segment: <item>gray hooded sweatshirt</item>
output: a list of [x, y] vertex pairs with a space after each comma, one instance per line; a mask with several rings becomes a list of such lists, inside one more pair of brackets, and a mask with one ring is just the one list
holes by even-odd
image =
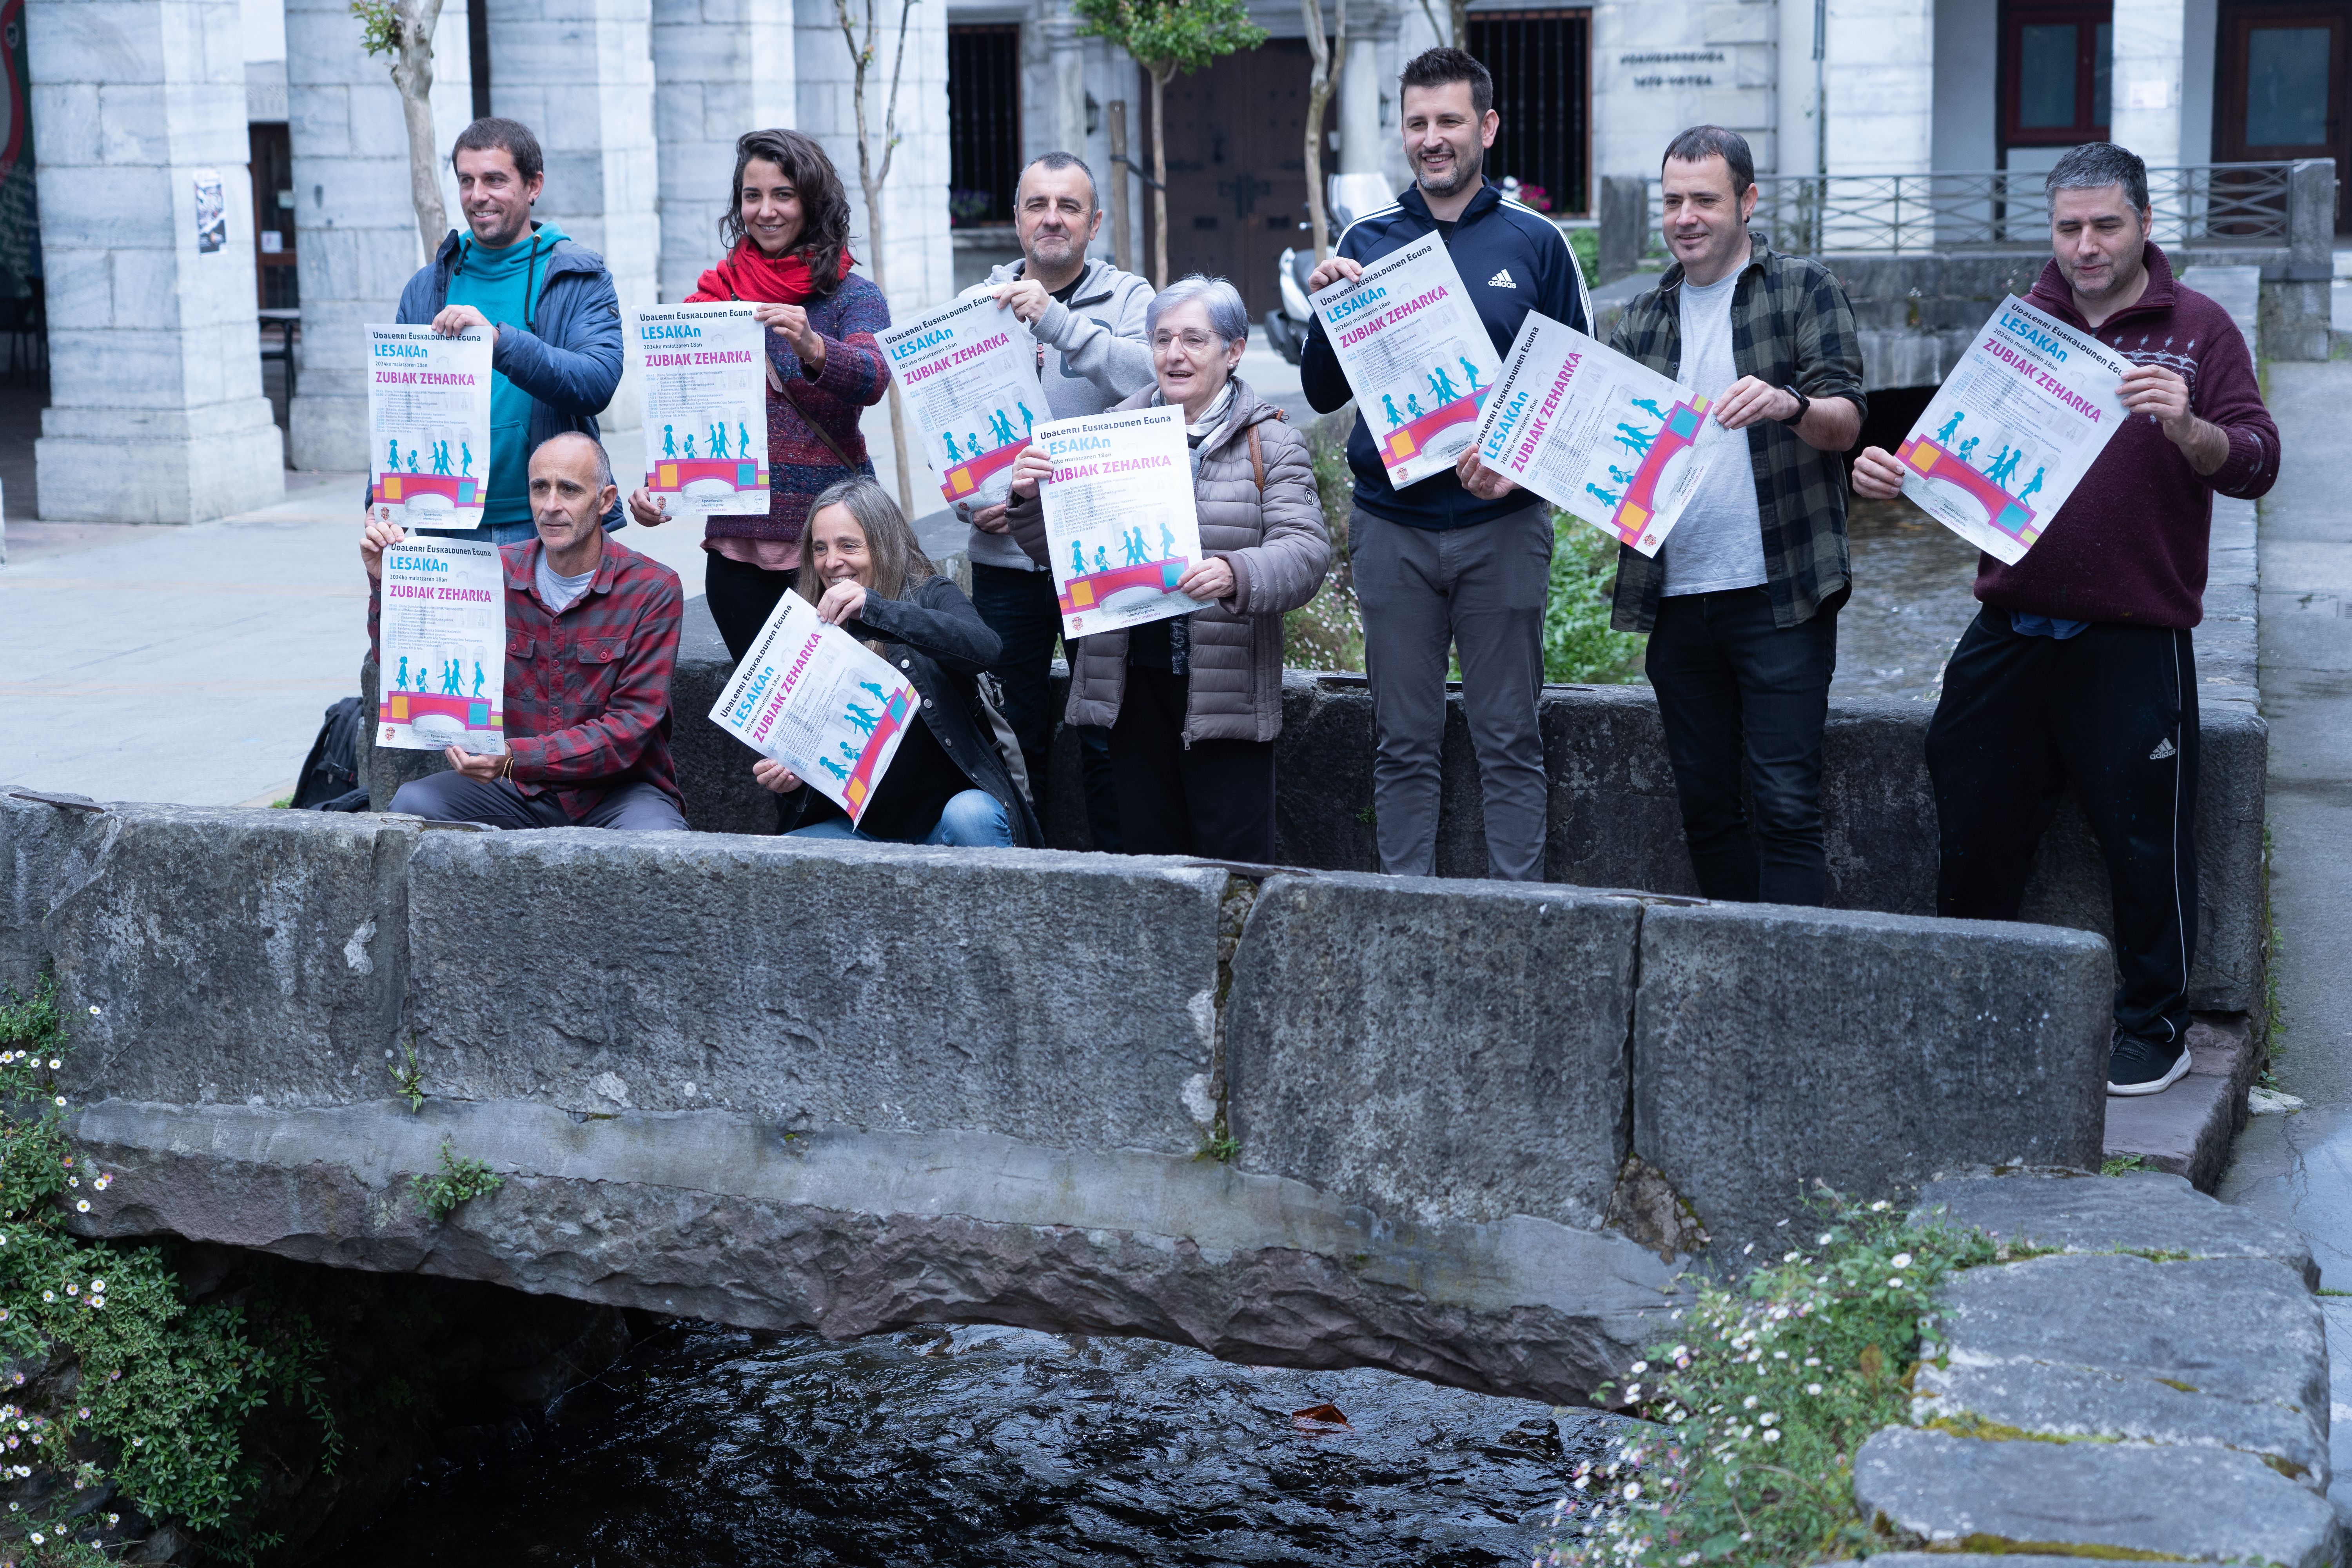
[[[1106, 413], [1156, 382], [1145, 326], [1146, 310], [1154, 292], [1148, 281], [1098, 258], [1089, 258], [1068, 304], [1055, 300], [1029, 331], [1046, 352], [1040, 372], [1041, 389], [1052, 416], [1060, 419]], [[1042, 570], [1009, 535], [993, 533], [971, 529], [967, 554], [971, 563], [1024, 571]], [[966, 290], [967, 297], [1022, 278], [1026, 258], [993, 268], [986, 282]]]

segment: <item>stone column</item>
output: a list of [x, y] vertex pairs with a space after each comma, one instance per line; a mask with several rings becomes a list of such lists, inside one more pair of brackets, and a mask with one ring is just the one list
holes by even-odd
[[1388, 6], [1350, 8], [1351, 26], [1339, 95], [1338, 127], [1340, 138], [1338, 174], [1382, 174], [1390, 161], [1387, 156], [1399, 138], [1392, 125], [1383, 123], [1382, 99], [1395, 90], [1382, 68], [1383, 45], [1393, 45], [1398, 22]]
[[[60, 520], [189, 523], [276, 502], [283, 494], [283, 445], [261, 385], [241, 22], [236, 0], [31, 0], [26, 20], [51, 368], [51, 399], [35, 450], [43, 517]], [[216, 186], [226, 205], [215, 249], [205, 250], [198, 236], [197, 191]]]
[[2180, 118], [2185, 41], [2184, 0], [2116, 0], [2113, 19], [2111, 138], [2138, 154], [2151, 169], [2176, 167], [2181, 160]]
[[[1935, 26], [1933, 0], [1828, 0], [1824, 70], [1827, 168], [1830, 174], [1926, 174], [1932, 166]], [[1890, 200], [1880, 215], [1860, 214], [1853, 225], [1828, 224], [1829, 247], [1886, 248], [1889, 220], [1900, 214], [1904, 248], [1925, 248], [1933, 242], [1934, 225], [1924, 177], [1917, 184], [1917, 197], [1898, 208]]]
[[[624, 312], [658, 303], [656, 278], [660, 247], [650, 0], [499, 0], [490, 12], [488, 30], [495, 110], [532, 127], [546, 157], [546, 184], [534, 214], [605, 258]], [[625, 376], [600, 422], [608, 449], [632, 455], [642, 419], [638, 388]]]
[[[364, 326], [394, 321], [399, 293], [427, 256], [411, 200], [405, 122], [385, 58], [367, 56], [347, 0], [286, 0], [288, 91], [302, 322], [297, 394], [290, 405], [289, 467], [307, 469], [364, 469], [368, 450]], [[467, 15], [464, 0], [446, 0], [435, 34], [434, 121], [446, 215], [451, 227], [464, 225], [447, 152], [472, 115]]]
[[1045, 37], [1048, 65], [1045, 128], [1048, 140], [1046, 145], [1024, 149], [1024, 159], [1055, 149], [1084, 157], [1087, 140], [1085, 113], [1087, 89], [1083, 41], [1078, 37], [1076, 18], [1065, 12], [1047, 16], [1036, 25]]
[[660, 244], [657, 292], [663, 301], [679, 301], [720, 255], [719, 226], [729, 207], [728, 193], [737, 139], [748, 130], [793, 127], [796, 117], [794, 37], [790, 0], [653, 0], [651, 30], [659, 183]]
[[[945, 16], [940, 7], [903, 0], [914, 6], [897, 111], [899, 142], [883, 192], [887, 254], [883, 259], [894, 315], [902, 319], [952, 294], [952, 254], [946, 199], [950, 168], [947, 130]], [[874, 272], [869, 224], [860, 179], [852, 62], [830, 0], [796, 0], [799, 128], [821, 142], [834, 161], [853, 209], [852, 248], [867, 274]], [[879, 25], [867, 85], [867, 114], [873, 160], [878, 169], [900, 0], [876, 0]], [[1082, 98], [1076, 128], [1083, 132]]]

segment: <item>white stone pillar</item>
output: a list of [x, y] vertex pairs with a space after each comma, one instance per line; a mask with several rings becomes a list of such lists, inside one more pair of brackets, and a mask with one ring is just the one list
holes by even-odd
[[[386, 58], [366, 55], [347, 0], [286, 0], [288, 91], [302, 322], [297, 391], [289, 407], [289, 466], [304, 469], [364, 469], [368, 448], [364, 325], [394, 321], [400, 291], [427, 258], [411, 197], [405, 121]], [[451, 227], [464, 225], [447, 153], [471, 116], [471, 71], [465, 0], [446, 0], [435, 34], [434, 123], [446, 216]]]
[[[654, 74], [649, 0], [499, 0], [490, 11], [488, 30], [495, 110], [532, 127], [546, 157], [546, 184], [533, 215], [604, 258], [624, 312], [656, 304], [660, 237], [658, 163], [654, 127]], [[637, 384], [626, 376], [599, 422], [609, 450], [633, 453], [642, 416]]]
[[[1831, 175], [1926, 175], [1932, 167], [1935, 30], [1933, 0], [1827, 0], [1825, 74], [1826, 163]], [[1828, 248], [1885, 249], [1897, 236], [1906, 250], [1930, 247], [1935, 228], [1926, 178], [1888, 187], [1889, 196], [1872, 209], [1858, 209], [1853, 223], [1830, 222], [1825, 232]]]
[[[283, 445], [261, 387], [241, 19], [236, 0], [33, 0], [27, 8], [33, 119], [51, 363], [51, 397], [36, 450], [42, 517], [59, 520], [188, 523], [275, 502], [283, 496]], [[215, 185], [226, 205], [215, 249], [204, 249], [198, 237], [197, 189]]]
[[1350, 10], [1351, 27], [1339, 93], [1338, 128], [1340, 139], [1338, 172], [1343, 174], [1378, 174], [1388, 168], [1390, 144], [1399, 140], [1393, 127], [1382, 123], [1383, 91], [1394, 89], [1382, 68], [1383, 45], [1392, 49], [1398, 26], [1393, 11], [1382, 6]]
[[2114, 14], [2110, 138], [2139, 155], [2151, 169], [2175, 167], [2182, 162], [2181, 119], [2186, 13], [2183, 0], [2116, 0]]
[[1045, 126], [1046, 145], [1024, 149], [1024, 157], [1033, 157], [1047, 151], [1064, 151], [1084, 158], [1087, 142], [1085, 107], [1087, 86], [1083, 42], [1077, 35], [1077, 21], [1066, 12], [1049, 16], [1036, 24], [1045, 39], [1048, 64]]
[[657, 288], [662, 301], [679, 301], [720, 255], [719, 225], [730, 205], [729, 190], [738, 137], [752, 129], [792, 128], [796, 119], [794, 39], [791, 0], [652, 0], [651, 29], [659, 178], [660, 245]]

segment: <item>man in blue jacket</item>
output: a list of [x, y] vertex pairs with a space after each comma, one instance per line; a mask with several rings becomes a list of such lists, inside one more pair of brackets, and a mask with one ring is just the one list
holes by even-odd
[[[1549, 507], [1521, 491], [1488, 498], [1465, 487], [1462, 472], [1475, 472], [1475, 448], [1464, 454], [1464, 469], [1424, 478], [1400, 491], [1391, 485], [1360, 409], [1347, 449], [1355, 481], [1349, 552], [1362, 617], [1375, 722], [1374, 805], [1381, 867], [1392, 875], [1432, 875], [1434, 862], [1449, 646], [1458, 652], [1470, 734], [1479, 762], [1490, 877], [1528, 881], [1542, 877], [1549, 795], [1537, 710], [1543, 678], [1541, 635], [1553, 542]], [[1530, 310], [1590, 332], [1590, 300], [1575, 257], [1557, 226], [1484, 181], [1482, 163], [1500, 127], [1488, 70], [1465, 51], [1439, 47], [1414, 58], [1401, 73], [1402, 139], [1416, 181], [1394, 204], [1355, 221], [1309, 279], [1317, 290], [1431, 233], [1440, 232], [1498, 355], [1507, 350]], [[1300, 368], [1308, 403], [1327, 414], [1347, 403], [1352, 394], [1318, 318], [1310, 323]]]
[[[414, 276], [402, 292], [396, 320], [453, 336], [473, 327], [494, 332], [490, 448], [483, 525], [469, 535], [504, 544], [534, 536], [528, 478], [529, 455], [551, 436], [574, 431], [598, 437], [597, 416], [611, 401], [623, 372], [622, 331], [616, 289], [601, 257], [530, 215], [544, 184], [542, 152], [531, 130], [512, 119], [487, 118], [473, 121], [457, 137], [452, 154], [467, 232], [451, 231], [430, 263]], [[618, 500], [604, 516], [607, 529], [623, 526]]]

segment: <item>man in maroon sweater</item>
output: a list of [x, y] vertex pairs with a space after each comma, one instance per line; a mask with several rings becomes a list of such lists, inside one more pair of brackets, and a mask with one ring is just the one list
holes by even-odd
[[[2196, 940], [2197, 890], [2192, 832], [2200, 743], [2191, 629], [2201, 620], [2213, 492], [2251, 500], [2267, 492], [2279, 472], [2280, 437], [2262, 401], [2247, 345], [2218, 303], [2176, 282], [2164, 251], [2146, 238], [2151, 216], [2143, 161], [2116, 144], [2098, 142], [2070, 151], [2048, 175], [2054, 256], [2029, 297], [2033, 305], [2095, 335], [2133, 363], [2119, 393], [2131, 415], [2031, 551], [2013, 566], [1983, 555], [1974, 592], [1984, 606], [1954, 651], [1926, 745], [1941, 828], [1938, 913], [1952, 918], [2017, 919], [2036, 846], [2068, 786], [2083, 808], [2109, 868], [2118, 968], [2109, 1093], [2159, 1093], [2189, 1070], [2187, 984]], [[1855, 491], [1878, 500], [1899, 495], [1903, 469], [1884, 448], [1867, 447], [1854, 465]]]

